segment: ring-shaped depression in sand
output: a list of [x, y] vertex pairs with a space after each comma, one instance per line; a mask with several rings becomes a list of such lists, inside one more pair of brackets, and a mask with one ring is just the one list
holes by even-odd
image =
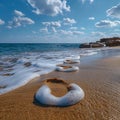
[[80, 70], [79, 69], [79, 67], [75, 66], [69, 66], [59, 65], [56, 67], [56, 71], [67, 72], [72, 72]]
[[37, 92], [35, 96], [36, 100], [40, 103], [45, 105], [60, 106], [69, 106], [77, 103], [82, 99], [84, 98], [84, 92], [77, 84], [73, 83], [69, 85], [69, 89], [67, 93], [63, 96], [61, 97], [57, 97], [51, 94], [51, 89], [46, 85], [42, 85]]

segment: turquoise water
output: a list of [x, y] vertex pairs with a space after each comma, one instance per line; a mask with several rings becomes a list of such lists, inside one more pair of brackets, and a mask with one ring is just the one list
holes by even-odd
[[11, 44], [5, 43], [7, 44], [0, 44], [0, 55], [2, 55], [7, 54], [5, 55], [12, 54], [16, 54], [26, 52], [41, 52], [56, 51], [61, 51], [69, 49], [78, 49], [80, 44], [71, 44], [73, 43], [65, 44], [60, 43], [62, 44], [58, 44], [54, 43], [56, 44], [51, 43], [53, 44], [48, 43], [44, 44], [45, 43], [41, 44], [43, 43], [32, 44], [28, 43], [30, 44], [26, 43], [27, 44], [22, 43], [24, 44], [18, 43]]

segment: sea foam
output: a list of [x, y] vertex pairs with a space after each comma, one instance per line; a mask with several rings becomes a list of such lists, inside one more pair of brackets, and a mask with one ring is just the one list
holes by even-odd
[[36, 100], [40, 102], [42, 104], [46, 105], [61, 106], [69, 106], [77, 103], [82, 99], [84, 98], [84, 91], [76, 84], [73, 83], [69, 85], [71, 88], [68, 92], [68, 93], [61, 97], [57, 97], [51, 94], [51, 90], [50, 89], [47, 85], [43, 85], [37, 92], [35, 96]]
[[[66, 59], [67, 58], [71, 58], [80, 59], [80, 54], [85, 54], [85, 51], [87, 50], [82, 51], [79, 49], [72, 50], [68, 49], [70, 50], [56, 51], [38, 52], [32, 52], [32, 50], [29, 52], [24, 52], [17, 54], [13, 54], [6, 55], [2, 54], [2, 55], [0, 58], [0, 94], [6, 93], [17, 88], [22, 86], [29, 82], [30, 80], [43, 74], [46, 74], [56, 69], [56, 65], [59, 64], [63, 64], [63, 60], [64, 62]], [[29, 63], [28, 66], [25, 66], [26, 63]], [[95, 52], [94, 51], [89, 51], [89, 55], [91, 52]]]

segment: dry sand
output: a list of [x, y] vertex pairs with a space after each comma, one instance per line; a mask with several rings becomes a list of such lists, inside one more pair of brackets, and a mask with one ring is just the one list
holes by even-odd
[[[26, 85], [20, 88], [6, 94], [0, 96], [0, 120], [119, 120], [120, 118], [120, 64], [120, 57], [112, 57], [114, 58], [103, 59], [87, 65], [80, 65], [80, 69], [79, 72], [68, 73], [60, 72], [52, 72], [35, 79]], [[66, 82], [70, 83], [72, 82], [76, 83], [82, 87], [85, 93], [85, 98], [75, 105], [67, 107], [51, 107], [38, 105], [34, 100], [34, 95], [35, 93], [43, 83], [39, 81], [44, 80], [48, 78], [56, 78], [54, 77], [66, 80]], [[59, 96], [63, 95], [67, 92], [65, 88], [61, 89], [64, 86], [54, 85], [59, 89], [53, 89], [54, 94]]]

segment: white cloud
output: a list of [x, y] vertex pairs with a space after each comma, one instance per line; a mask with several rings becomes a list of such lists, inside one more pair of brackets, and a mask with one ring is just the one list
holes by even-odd
[[24, 16], [24, 15], [21, 11], [15, 10], [14, 11], [15, 15], [20, 16]]
[[55, 27], [52, 27], [52, 30], [55, 34], [57, 31]]
[[[91, 3], [93, 3], [95, 1], [93, 0], [87, 0]], [[82, 3], [86, 2], [86, 0], [82, 0]]]
[[[50, 30], [54, 31], [55, 33], [57, 27], [58, 28], [59, 28], [63, 25], [71, 25], [77, 22], [73, 19], [67, 18], [63, 18], [63, 20], [61, 21], [54, 21], [42, 22], [42, 24]], [[76, 27], [72, 27], [69, 29], [78, 29]]]
[[46, 26], [45, 28], [41, 28], [40, 31], [40, 32], [47, 33], [48, 33], [48, 30]]
[[95, 0], [90, 0], [90, 3], [93, 3], [94, 1]]
[[77, 31], [73, 31], [72, 33], [76, 35], [83, 35], [84, 33], [85, 32]]
[[97, 37], [99, 36], [101, 37], [105, 36], [105, 33], [97, 31], [98, 32], [92, 32], [90, 33], [94, 36], [98, 36]]
[[64, 13], [62, 12], [65, 11], [70, 11], [70, 6], [67, 6], [67, 1], [65, 0], [27, 0], [30, 5], [34, 8], [33, 12], [39, 15], [40, 14], [44, 14], [52, 16], [56, 16], [56, 15]]
[[48, 26], [55, 27], [61, 27], [61, 22], [59, 21], [53, 21], [51, 22], [42, 22], [42, 24], [48, 27]]
[[0, 25], [1, 25], [5, 24], [5, 20], [4, 22], [1, 18], [0, 21]]
[[80, 31], [75, 31], [67, 30], [69, 31], [65, 30], [60, 30], [61, 33], [65, 35], [83, 35], [85, 33]]
[[100, 20], [102, 21], [96, 23], [95, 26], [98, 27], [115, 27], [119, 25], [120, 25], [120, 21], [115, 20], [117, 21], [104, 20]]
[[35, 22], [31, 19], [25, 16], [21, 11], [15, 10], [14, 9], [15, 18], [14, 16], [13, 20], [8, 22], [9, 25], [7, 26], [8, 28], [17, 27], [24, 26], [28, 24], [34, 24]]
[[63, 18], [64, 25], [71, 25], [76, 23], [75, 19], [67, 18]]
[[[44, 32], [49, 33], [59, 33], [59, 32], [63, 34], [67, 34], [65, 35], [69, 34], [73, 34], [73, 32], [71, 31], [60, 30], [60, 26], [61, 27], [64, 25], [71, 25], [77, 22], [73, 19], [67, 18], [63, 18], [63, 20], [62, 21], [58, 20], [60, 21], [54, 21], [42, 22], [42, 25], [46, 28], [44, 29], [39, 30], [44, 33]], [[77, 27], [70, 27], [70, 29], [75, 31], [76, 29], [77, 31]], [[75, 34], [80, 34], [80, 32], [75, 32]]]
[[86, 30], [86, 28], [82, 27], [81, 26], [81, 30]]
[[12, 26], [8, 25], [7, 27], [8, 29], [12, 29]]
[[70, 27], [71, 30], [77, 30], [77, 27]]
[[65, 35], [72, 35], [73, 34], [72, 31], [60, 30], [61, 33]]
[[61, 27], [61, 21], [52, 21], [48, 22], [42, 22], [42, 23], [47, 30], [45, 31], [48, 32], [52, 32], [56, 33], [58, 31], [56, 29]]
[[108, 16], [118, 18], [120, 18], [120, 4], [119, 4], [115, 6], [114, 6], [106, 11], [107, 15]]
[[95, 18], [94, 17], [90, 17], [87, 19], [91, 20], [95, 20]]

